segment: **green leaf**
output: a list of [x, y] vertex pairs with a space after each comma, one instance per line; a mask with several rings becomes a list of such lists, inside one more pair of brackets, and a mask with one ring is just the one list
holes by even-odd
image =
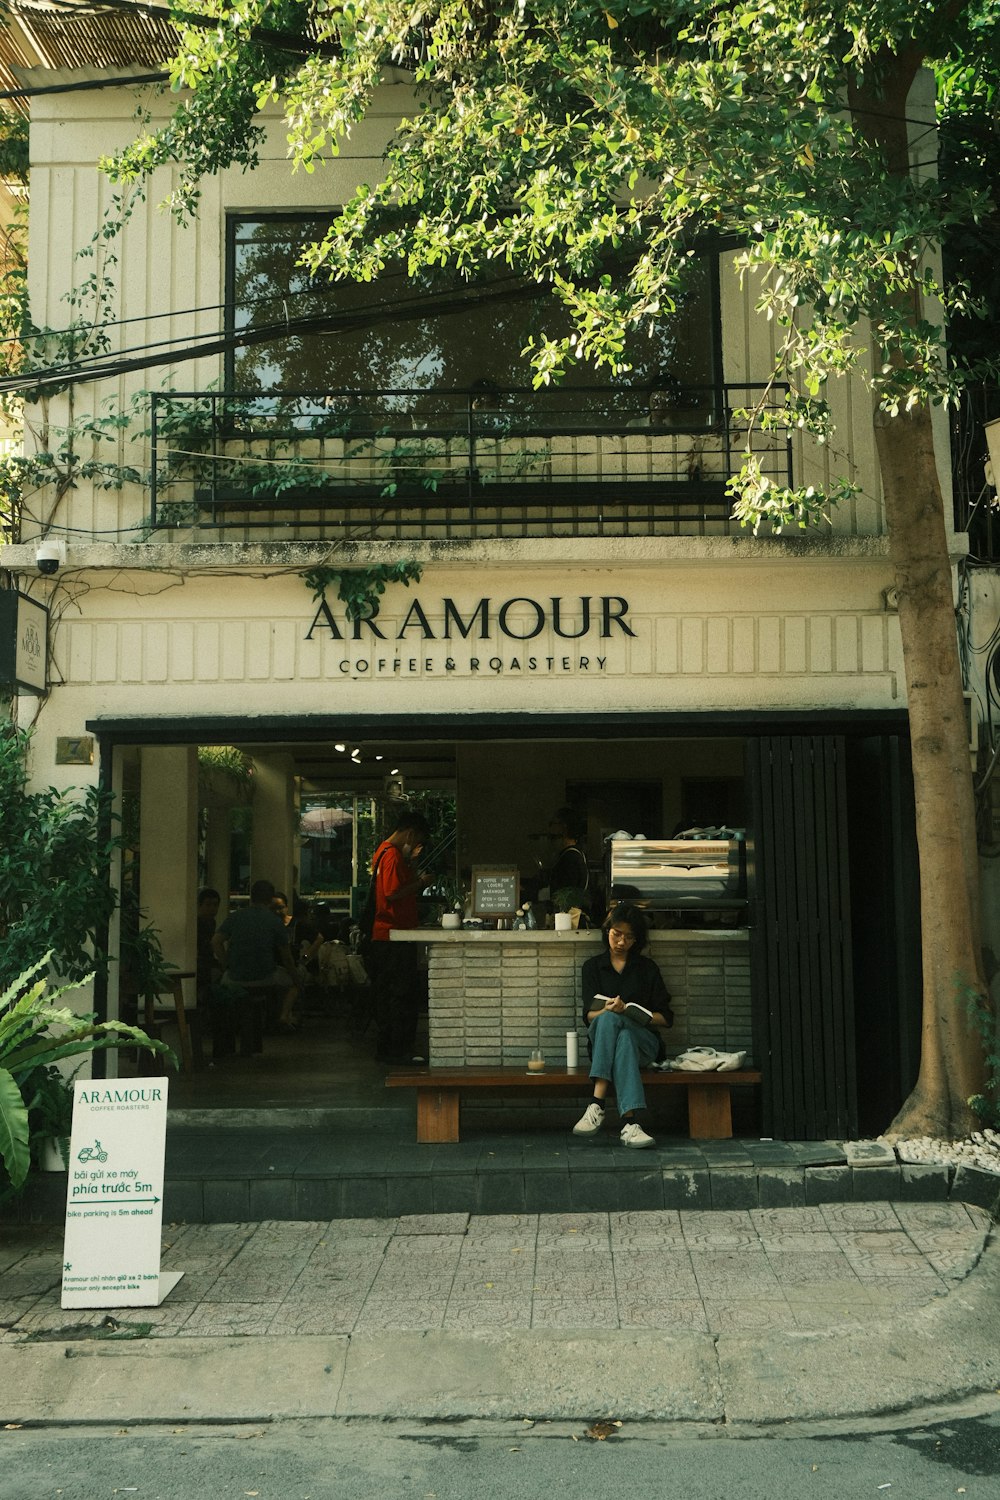
[[26, 1179], [30, 1163], [28, 1111], [17, 1083], [11, 1074], [4, 1068], [0, 1068], [0, 1154], [12, 1185], [16, 1189], [21, 1187]]

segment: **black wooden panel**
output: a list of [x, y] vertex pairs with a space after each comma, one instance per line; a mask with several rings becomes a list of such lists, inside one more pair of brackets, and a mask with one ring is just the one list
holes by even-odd
[[755, 1041], [765, 1077], [763, 1097], [765, 1133], [792, 1139], [817, 1139], [855, 1135], [857, 1116], [854, 1044], [844, 741], [840, 736], [768, 736], [748, 742], [748, 765], [753, 803], [753, 913], [752, 950], [755, 1015]]

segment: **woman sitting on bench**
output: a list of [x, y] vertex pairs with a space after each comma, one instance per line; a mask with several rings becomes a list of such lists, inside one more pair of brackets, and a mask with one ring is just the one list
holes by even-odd
[[572, 1131], [578, 1136], [595, 1137], [603, 1127], [608, 1090], [612, 1084], [621, 1121], [621, 1145], [639, 1150], [656, 1144], [634, 1116], [646, 1105], [640, 1069], [663, 1058], [663, 1043], [658, 1028], [673, 1025], [670, 997], [656, 963], [642, 952], [648, 942], [648, 925], [641, 909], [625, 902], [614, 907], [603, 925], [605, 952], [587, 960], [582, 969], [583, 1012], [590, 1040], [591, 1063], [590, 1076], [594, 1084], [593, 1099]]

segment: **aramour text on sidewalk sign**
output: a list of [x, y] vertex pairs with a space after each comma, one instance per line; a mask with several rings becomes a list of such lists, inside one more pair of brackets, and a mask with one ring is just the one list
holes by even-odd
[[166, 1078], [76, 1081], [69, 1164], [61, 1306], [67, 1308], [159, 1306], [183, 1273], [159, 1271], [168, 1082]]

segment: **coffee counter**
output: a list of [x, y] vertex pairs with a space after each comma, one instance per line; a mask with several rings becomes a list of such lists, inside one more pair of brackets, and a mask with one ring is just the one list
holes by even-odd
[[[437, 1066], [517, 1064], [538, 1046], [552, 1059], [565, 1059], [565, 1031], [575, 1027], [581, 1038], [581, 1061], [586, 1055], [579, 974], [584, 960], [600, 950], [600, 936], [595, 930], [565, 932], [427, 928], [392, 933], [392, 941], [418, 942], [427, 945], [430, 1063]], [[668, 1053], [676, 1053], [691, 1045], [711, 1045], [727, 1051], [752, 1049], [749, 932], [745, 929], [674, 929], [652, 932], [647, 952], [660, 968], [671, 997], [676, 1022], [667, 1036]]]

